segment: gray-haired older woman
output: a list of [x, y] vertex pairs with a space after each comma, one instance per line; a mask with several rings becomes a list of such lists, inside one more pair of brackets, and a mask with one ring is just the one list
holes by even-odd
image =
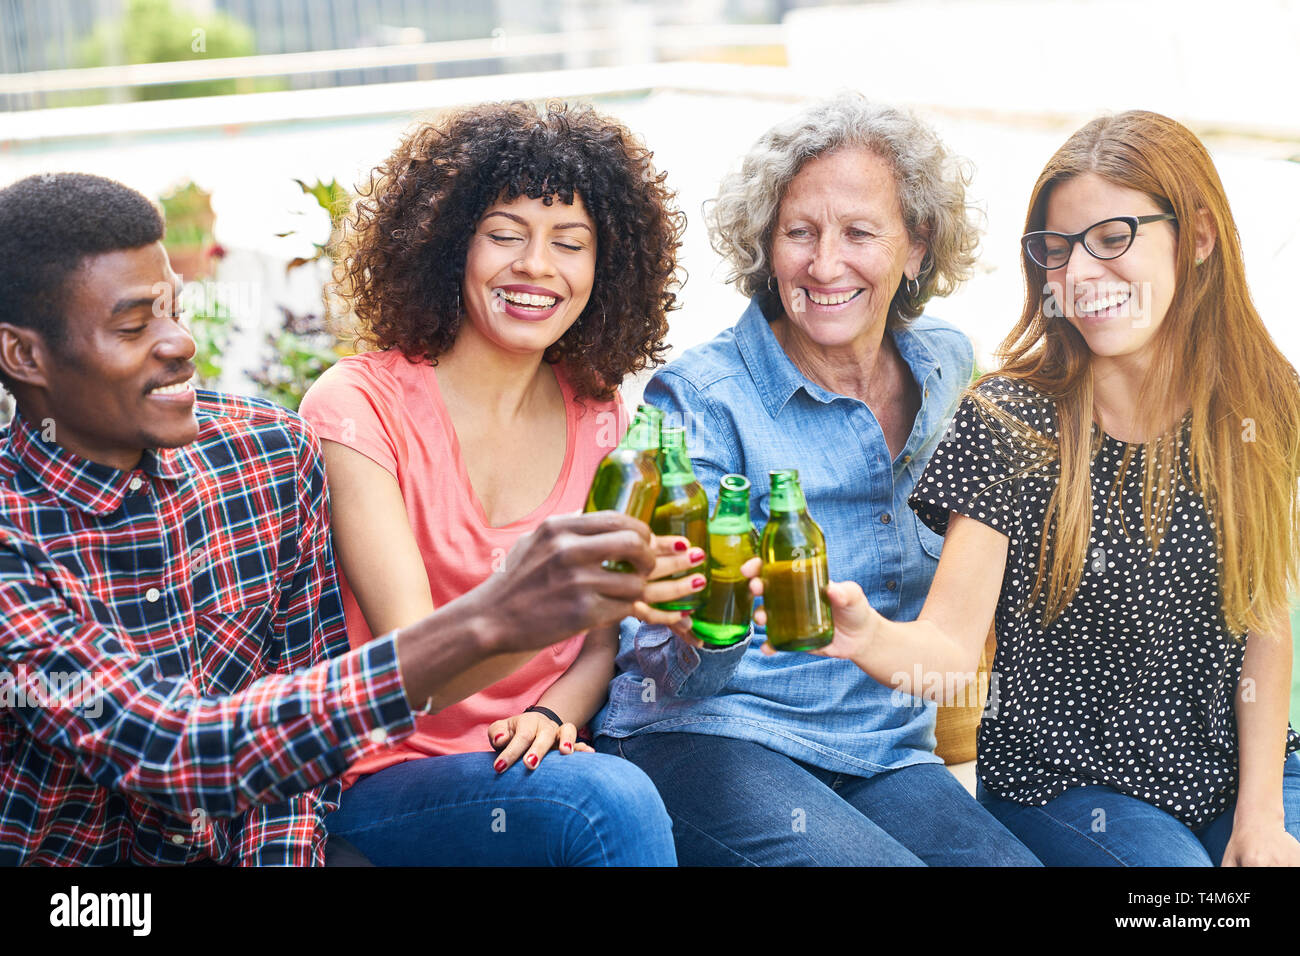
[[[646, 388], [647, 400], [687, 421], [695, 474], [713, 498], [724, 473], [743, 473], [753, 485], [752, 518], [760, 528], [767, 518], [769, 470], [797, 466], [811, 513], [826, 533], [832, 579], [857, 581], [881, 614], [905, 621], [917, 618], [934, 574], [943, 539], [918, 522], [906, 501], [972, 373], [972, 348], [953, 326], [920, 313], [930, 296], [952, 291], [970, 272], [978, 237], [965, 200], [966, 174], [930, 129], [905, 112], [847, 93], [811, 107], [764, 133], [708, 211], [712, 243], [732, 267], [731, 279], [751, 301], [737, 325], [661, 370]], [[762, 631], [729, 648], [713, 649], [661, 627], [625, 627], [609, 703], [597, 719], [598, 749], [622, 754], [650, 774], [672, 817], [681, 864], [1034, 864], [1034, 857], [967, 793], [933, 753], [935, 705], [879, 684], [849, 662], [807, 653], [762, 654]]]

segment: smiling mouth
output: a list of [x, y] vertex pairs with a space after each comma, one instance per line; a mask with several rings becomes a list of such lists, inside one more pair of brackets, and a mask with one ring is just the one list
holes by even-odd
[[838, 305], [851, 301], [860, 295], [864, 290], [860, 288], [856, 290], [832, 293], [818, 293], [804, 287], [803, 291], [809, 300], [817, 305], [824, 306]]
[[1125, 303], [1131, 298], [1131, 290], [1118, 290], [1108, 295], [1085, 302], [1075, 302], [1075, 313], [1083, 315], [1092, 315], [1116, 307]]
[[528, 309], [534, 309], [541, 311], [554, 307], [559, 300], [558, 297], [528, 293], [515, 292], [498, 289], [494, 292], [499, 298], [515, 306]]
[[193, 391], [192, 378], [180, 382], [154, 388], [146, 392], [146, 396], [159, 396], [182, 395]]

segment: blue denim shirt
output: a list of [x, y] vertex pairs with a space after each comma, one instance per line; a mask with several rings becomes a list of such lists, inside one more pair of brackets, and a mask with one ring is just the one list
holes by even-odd
[[[874, 607], [891, 620], [915, 620], [924, 604], [943, 541], [918, 520], [906, 500], [948, 424], [972, 372], [973, 354], [968, 338], [950, 324], [923, 315], [892, 337], [921, 390], [922, 404], [903, 450], [892, 460], [881, 428], [866, 403], [828, 391], [807, 379], [785, 354], [756, 302], [752, 301], [737, 325], [658, 371], [645, 390], [646, 400], [667, 412], [667, 424], [685, 424], [696, 476], [715, 503], [721, 476], [732, 471], [750, 479], [752, 520], [760, 532], [768, 517], [770, 469], [797, 467], [810, 514], [826, 533], [831, 579], [858, 581]], [[624, 620], [617, 667], [608, 702], [592, 723], [596, 733], [618, 738], [649, 732], [687, 731], [746, 739], [821, 768], [862, 776], [915, 763], [933, 762], [935, 705], [885, 688], [850, 662], [798, 652], [762, 655], [763, 630], [729, 648], [696, 650], [666, 629]]]

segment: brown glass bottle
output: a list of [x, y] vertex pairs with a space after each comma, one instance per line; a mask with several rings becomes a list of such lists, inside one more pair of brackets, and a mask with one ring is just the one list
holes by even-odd
[[760, 542], [768, 643], [779, 651], [806, 651], [826, 646], [833, 639], [833, 626], [829, 602], [824, 592], [829, 580], [827, 555], [824, 534], [808, 514], [796, 469], [772, 471], [769, 518]]
[[[656, 536], [674, 535], [686, 537], [694, 547], [709, 551], [707, 495], [695, 477], [686, 446], [684, 427], [663, 427], [661, 431], [659, 464], [661, 485], [650, 526]], [[654, 605], [663, 610], [692, 611], [702, 603], [703, 591]], [[707, 575], [707, 567], [688, 569], [672, 576], [671, 581], [688, 576]]]
[[[658, 420], [643, 410], [648, 406], [641, 406], [638, 410], [628, 431], [618, 446], [602, 459], [595, 472], [584, 512], [611, 510], [625, 513], [650, 525], [661, 484], [659, 470], [656, 462], [659, 440]], [[626, 561], [604, 563], [611, 570], [630, 572], [634, 569]]]

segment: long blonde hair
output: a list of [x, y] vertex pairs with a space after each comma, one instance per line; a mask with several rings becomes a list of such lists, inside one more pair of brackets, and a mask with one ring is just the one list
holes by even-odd
[[[1049, 161], [1033, 189], [1024, 232], [1044, 229], [1047, 202], [1053, 187], [1086, 173], [1144, 193], [1177, 218], [1174, 296], [1153, 340], [1154, 359], [1139, 394], [1145, 422], [1163, 425], [1188, 410], [1191, 424], [1167, 427], [1144, 445], [1143, 524], [1154, 554], [1166, 534], [1173, 488], [1183, 480], [1201, 497], [1213, 522], [1225, 625], [1236, 636], [1266, 627], [1295, 588], [1300, 567], [1300, 378], [1269, 336], [1250, 298], [1237, 232], [1224, 191], [1209, 154], [1193, 132], [1170, 118], [1152, 112], [1133, 111], [1093, 120], [1071, 136]], [[1059, 437], [1036, 440], [1059, 465], [1060, 479], [1048, 505], [1031, 606], [1042, 599], [1044, 627], [1062, 612], [1078, 589], [1088, 556], [1092, 514], [1091, 461], [1100, 448], [1100, 429], [1093, 433], [1093, 382], [1090, 349], [1070, 323], [1044, 314], [1045, 271], [1021, 253], [1027, 293], [1021, 318], [996, 351], [1002, 367], [994, 374], [1027, 383], [1055, 404]], [[1214, 249], [1201, 265], [1195, 263], [1197, 217], [1214, 232]], [[1005, 410], [975, 394], [980, 409], [1015, 428]], [[1180, 458], [1186, 453], [1191, 475], [1181, 475]], [[1131, 458], [1131, 446], [1123, 460], [1117, 487]], [[1189, 409], [1174, 406], [1178, 396], [1189, 397]]]

